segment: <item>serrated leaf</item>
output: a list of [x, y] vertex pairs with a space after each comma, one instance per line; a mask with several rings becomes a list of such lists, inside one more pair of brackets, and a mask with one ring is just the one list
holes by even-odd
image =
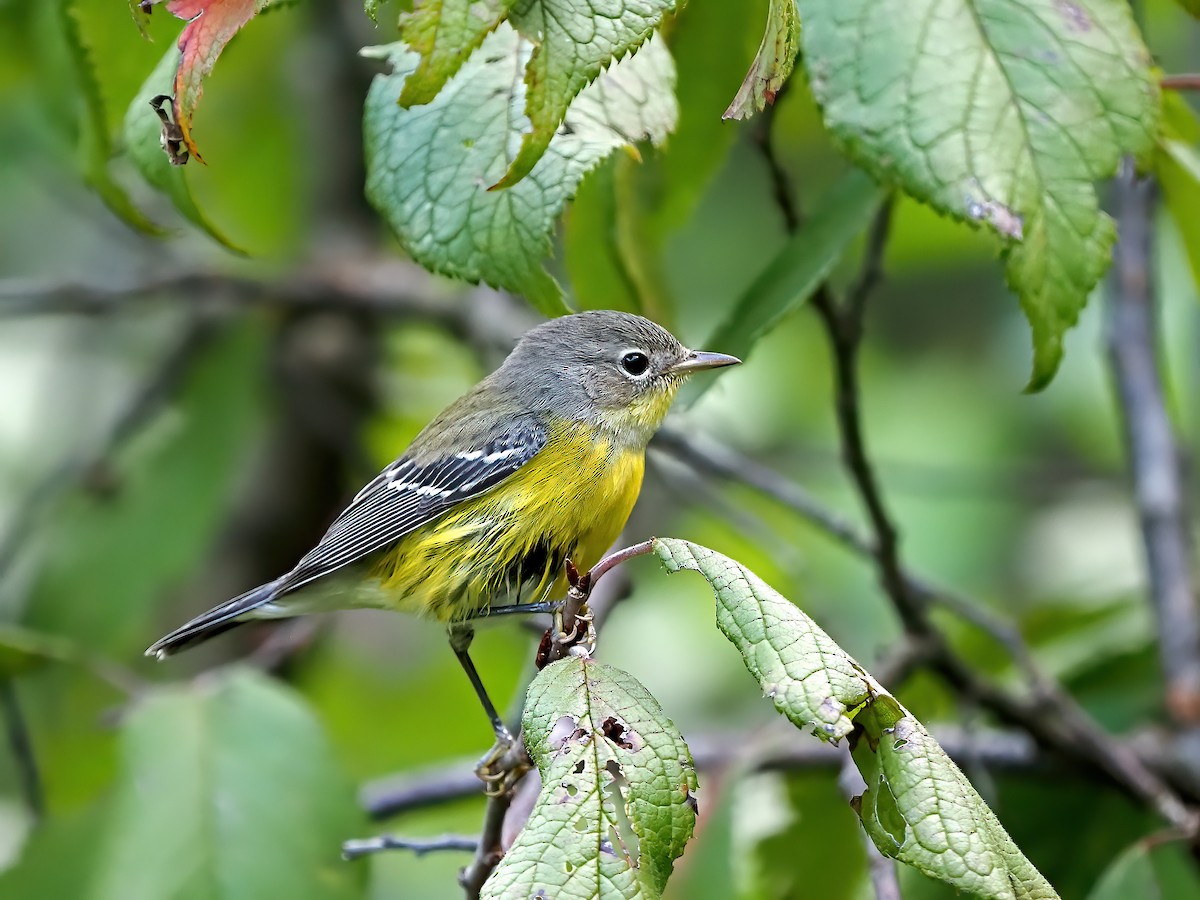
[[1058, 894], [1023, 855], [961, 771], [915, 718], [804, 613], [737, 562], [704, 547], [678, 539], [655, 539], [655, 551], [669, 571], [692, 570], [704, 575], [716, 593], [718, 626], [739, 651], [747, 667], [779, 711], [798, 726], [834, 742], [855, 732], [854, 759], [869, 788], [855, 805], [866, 830], [880, 851], [958, 888], [999, 900], [1057, 900]]
[[125, 152], [143, 178], [151, 185], [169, 197], [180, 214], [226, 248], [242, 256], [246, 253], [223, 234], [200, 208], [193, 197], [185, 167], [173, 164], [161, 148], [161, 124], [150, 103], [151, 99], [163, 93], [171, 83], [172, 73], [178, 69], [180, 54], [178, 49], [171, 48], [142, 86], [126, 112], [123, 137]]
[[529, 686], [523, 722], [527, 743], [544, 785], [527, 824], [482, 889], [482, 898], [552, 896], [560, 899], [605, 897], [649, 900], [660, 897], [676, 860], [681, 854], [694, 828], [696, 779], [691, 757], [683, 738], [647, 690], [630, 674], [589, 659], [571, 657], [547, 666]]
[[76, 4], [70, 0], [58, 0], [58, 20], [70, 54], [75, 85], [82, 104], [79, 133], [79, 148], [81, 168], [87, 182], [111, 211], [132, 228], [150, 235], [162, 235], [166, 232], [137, 208], [121, 186], [113, 179], [108, 169], [114, 150], [101, 88], [96, 75], [90, 49], [77, 17]]
[[417, 67], [406, 79], [398, 101], [405, 107], [429, 103], [486, 37], [505, 17], [514, 0], [421, 0], [414, 10], [401, 15], [400, 31], [402, 40], [421, 57]]
[[406, 250], [422, 265], [435, 272], [524, 294], [534, 305], [549, 316], [568, 312], [559, 286], [540, 264], [549, 250], [555, 220], [585, 174], [613, 150], [644, 138], [660, 142], [675, 124], [676, 110], [671, 92], [661, 87], [674, 81], [672, 58], [660, 41], [649, 41], [638, 54], [615, 65], [576, 98], [559, 133], [528, 179], [503, 192], [487, 189], [505, 171], [520, 135], [525, 88], [521, 73], [533, 47], [505, 23], [490, 35], [431, 104], [405, 109], [395, 103], [405, 79], [417, 66], [419, 57], [398, 43], [370, 52], [390, 60], [394, 74], [377, 76], [370, 89], [365, 116], [368, 198], [386, 217]]
[[[516, 0], [508, 19], [521, 35], [536, 45], [524, 68], [527, 88], [524, 111], [529, 123], [518, 152], [495, 187], [511, 187], [530, 174], [549, 147], [574, 98], [610, 65], [638, 48], [649, 38], [666, 12], [675, 10], [675, 0]], [[672, 77], [647, 86], [653, 90], [670, 93], [674, 84]]]
[[239, 898], [286, 897], [298, 900], [333, 900], [357, 897], [360, 871], [340, 860], [339, 842], [360, 823], [352, 786], [340, 770], [316, 720], [293, 693], [260, 674], [236, 669], [185, 685], [162, 688], [140, 702], [124, 724], [121, 737], [122, 772], [91, 892], [91, 900], [114, 898]]
[[799, 47], [801, 23], [795, 0], [770, 0], [767, 26], [752, 65], [733, 100], [722, 117], [726, 119], [746, 119], [773, 103], [776, 95], [790, 77]]
[[272, 0], [167, 0], [166, 7], [171, 13], [188, 23], [182, 31], [177, 44], [180, 55], [174, 79], [173, 101], [174, 119], [181, 131], [183, 141], [191, 155], [203, 163], [191, 133], [192, 118], [203, 92], [203, 80], [208, 76], [225, 45], [251, 18], [267, 6]]
[[797, 310], [829, 275], [857, 235], [866, 228], [884, 196], [884, 191], [860, 170], [851, 170], [833, 188], [821, 206], [788, 241], [735, 304], [726, 318], [704, 344], [744, 358], [759, 340], [785, 318]]
[[1023, 855], [968, 780], [923, 726], [892, 698], [886, 695], [875, 698], [854, 720], [865, 730], [853, 750], [854, 759], [868, 787], [856, 805], [865, 829], [881, 852], [973, 894], [1000, 900], [1057, 900], [1058, 894]]
[[990, 228], [1003, 242], [1007, 276], [1032, 326], [1034, 357], [1029, 389], [1041, 389], [1053, 376], [1061, 359], [1063, 338], [1108, 266], [1116, 229], [1101, 211], [1093, 182], [1113, 175], [1123, 154], [1141, 154], [1150, 147], [1157, 123], [1158, 91], [1148, 56], [1127, 4], [1114, 0], [887, 0], [798, 0], [803, 26], [801, 41], [810, 83], [829, 127], [854, 159], [880, 178], [959, 220]]

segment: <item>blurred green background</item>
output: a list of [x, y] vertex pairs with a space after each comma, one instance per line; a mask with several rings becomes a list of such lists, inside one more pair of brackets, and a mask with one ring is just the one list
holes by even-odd
[[[390, 853], [352, 864], [337, 862], [337, 841], [385, 828], [415, 835], [478, 831], [481, 796], [373, 824], [355, 812], [354, 789], [372, 779], [478, 757], [491, 737], [437, 625], [366, 611], [332, 616], [264, 677], [188, 680], [222, 662], [269, 657], [273, 627], [246, 627], [162, 666], [141, 658], [144, 646], [191, 615], [289, 568], [372, 471], [393, 458], [428, 419], [498, 362], [505, 348], [440, 323], [261, 293], [248, 300], [207, 290], [118, 292], [88, 313], [59, 311], [45, 285], [140, 286], [173, 272], [212, 272], [275, 282], [293, 273], [373, 266], [398, 253], [362, 197], [361, 102], [376, 64], [355, 56], [359, 46], [393, 40], [396, 9], [385, 5], [375, 27], [352, 3], [301, 0], [257, 19], [231, 43], [211, 76], [195, 126], [209, 164], [182, 173], [204, 216], [247, 256], [234, 255], [188, 224], [118, 156], [101, 149], [181, 26], [158, 9], [143, 41], [123, 4], [105, 0], [0, 1], [0, 277], [0, 398], [0, 622], [8, 631], [0, 674], [26, 721], [44, 797], [36, 819], [10, 753], [0, 750], [0, 897], [137, 896], [113, 867], [134, 866], [173, 825], [141, 821], [144, 855], [133, 846], [129, 793], [152, 791], [178, 819], [213, 800], [188, 782], [187, 754], [229, 715], [218, 750], [270, 774], [248, 789], [275, 798], [310, 771], [326, 806], [275, 812], [284, 834], [308, 814], [324, 823], [310, 840], [324, 885], [313, 896], [452, 897], [462, 855]], [[1165, 719], [1137, 531], [1103, 344], [1103, 301], [1098, 294], [1068, 338], [1064, 368], [1045, 393], [1022, 395], [1029, 364], [1029, 332], [987, 238], [901, 199], [885, 257], [886, 280], [869, 308], [862, 378], [868, 436], [914, 568], [980, 599], [1017, 623], [1043, 663], [1107, 726], [1122, 734], [1152, 729]], [[719, 121], [758, 44], [767, 2], [694, 2], [669, 31], [679, 67], [680, 130], [663, 151], [645, 151], [642, 167], [620, 153], [592, 174], [566, 217], [551, 267], [581, 306], [646, 306], [692, 345], [700, 344], [785, 240], [758, 144], [760, 124]], [[869, 897], [862, 838], [832, 769], [750, 775], [737, 769], [701, 774], [701, 832], [677, 868], [674, 897]], [[655, 452], [627, 537], [683, 536], [740, 560], [797, 603], [869, 668], [900, 631], [872, 571], [767, 496], [693, 476]], [[672, 415], [675, 428], [720, 439], [795, 480], [850, 518], [861, 515], [839, 463], [827, 347], [817, 318], [802, 310], [760, 343], [746, 362]], [[633, 591], [608, 621], [598, 655], [642, 679], [688, 738], [739, 731], [749, 744], [774, 732], [777, 718], [713, 625], [708, 591], [699, 579], [667, 579], [651, 560], [627, 565]], [[1065, 771], [968, 769], [1007, 829], [1065, 898], [1086, 897], [1118, 853], [1156, 827], [1151, 817], [1110, 788]], [[1191, 452], [1200, 435], [1197, 289], [1172, 220], [1159, 216], [1155, 260], [1172, 413]], [[774, 148], [810, 210], [844, 169], [797, 74], [775, 113]], [[530, 673], [536, 635], [510, 622], [481, 633], [476, 660], [497, 701], [511, 708]], [[1166, 71], [1195, 69], [1200, 31], [1172, 2], [1145, 3], [1146, 39]], [[533, 321], [517, 302], [396, 267], [401, 282], [487, 321]], [[986, 728], [988, 718], [924, 674], [894, 688], [926, 724]], [[614, 266], [613, 224], [630, 216], [647, 279], [636, 292]], [[1193, 864], [1171, 847], [1154, 858], [1171, 896], [1200, 896]], [[155, 239], [128, 227], [99, 198], [123, 194], [169, 232]], [[952, 632], [983, 669], [1007, 678], [1007, 657], [982, 634]], [[951, 891], [905, 871], [905, 897], [943, 897]], [[140, 782], [134, 761], [152, 756], [179, 766]], [[843, 285], [855, 271], [856, 249], [834, 279]], [[16, 278], [46, 303], [21, 303]], [[178, 896], [210, 896], [196, 883]]]

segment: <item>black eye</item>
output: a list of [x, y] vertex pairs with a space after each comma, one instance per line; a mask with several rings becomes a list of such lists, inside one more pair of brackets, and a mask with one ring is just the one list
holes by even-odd
[[625, 354], [621, 359], [621, 365], [624, 370], [630, 374], [635, 376], [639, 376], [645, 373], [649, 365], [649, 360], [646, 354], [636, 351], [632, 351]]

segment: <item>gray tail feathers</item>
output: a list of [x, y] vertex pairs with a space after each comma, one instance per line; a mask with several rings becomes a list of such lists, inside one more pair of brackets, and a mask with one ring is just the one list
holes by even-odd
[[254, 618], [253, 611], [276, 599], [278, 586], [283, 579], [278, 579], [246, 592], [198, 616], [157, 641], [145, 651], [146, 655], [162, 660], [194, 644], [207, 640], [236, 626], [247, 619]]

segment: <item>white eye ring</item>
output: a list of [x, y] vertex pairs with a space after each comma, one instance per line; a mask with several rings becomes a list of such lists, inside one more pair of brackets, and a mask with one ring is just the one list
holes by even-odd
[[623, 371], [632, 378], [642, 378], [649, 372], [650, 362], [648, 354], [641, 350], [634, 348], [623, 351], [619, 363]]

